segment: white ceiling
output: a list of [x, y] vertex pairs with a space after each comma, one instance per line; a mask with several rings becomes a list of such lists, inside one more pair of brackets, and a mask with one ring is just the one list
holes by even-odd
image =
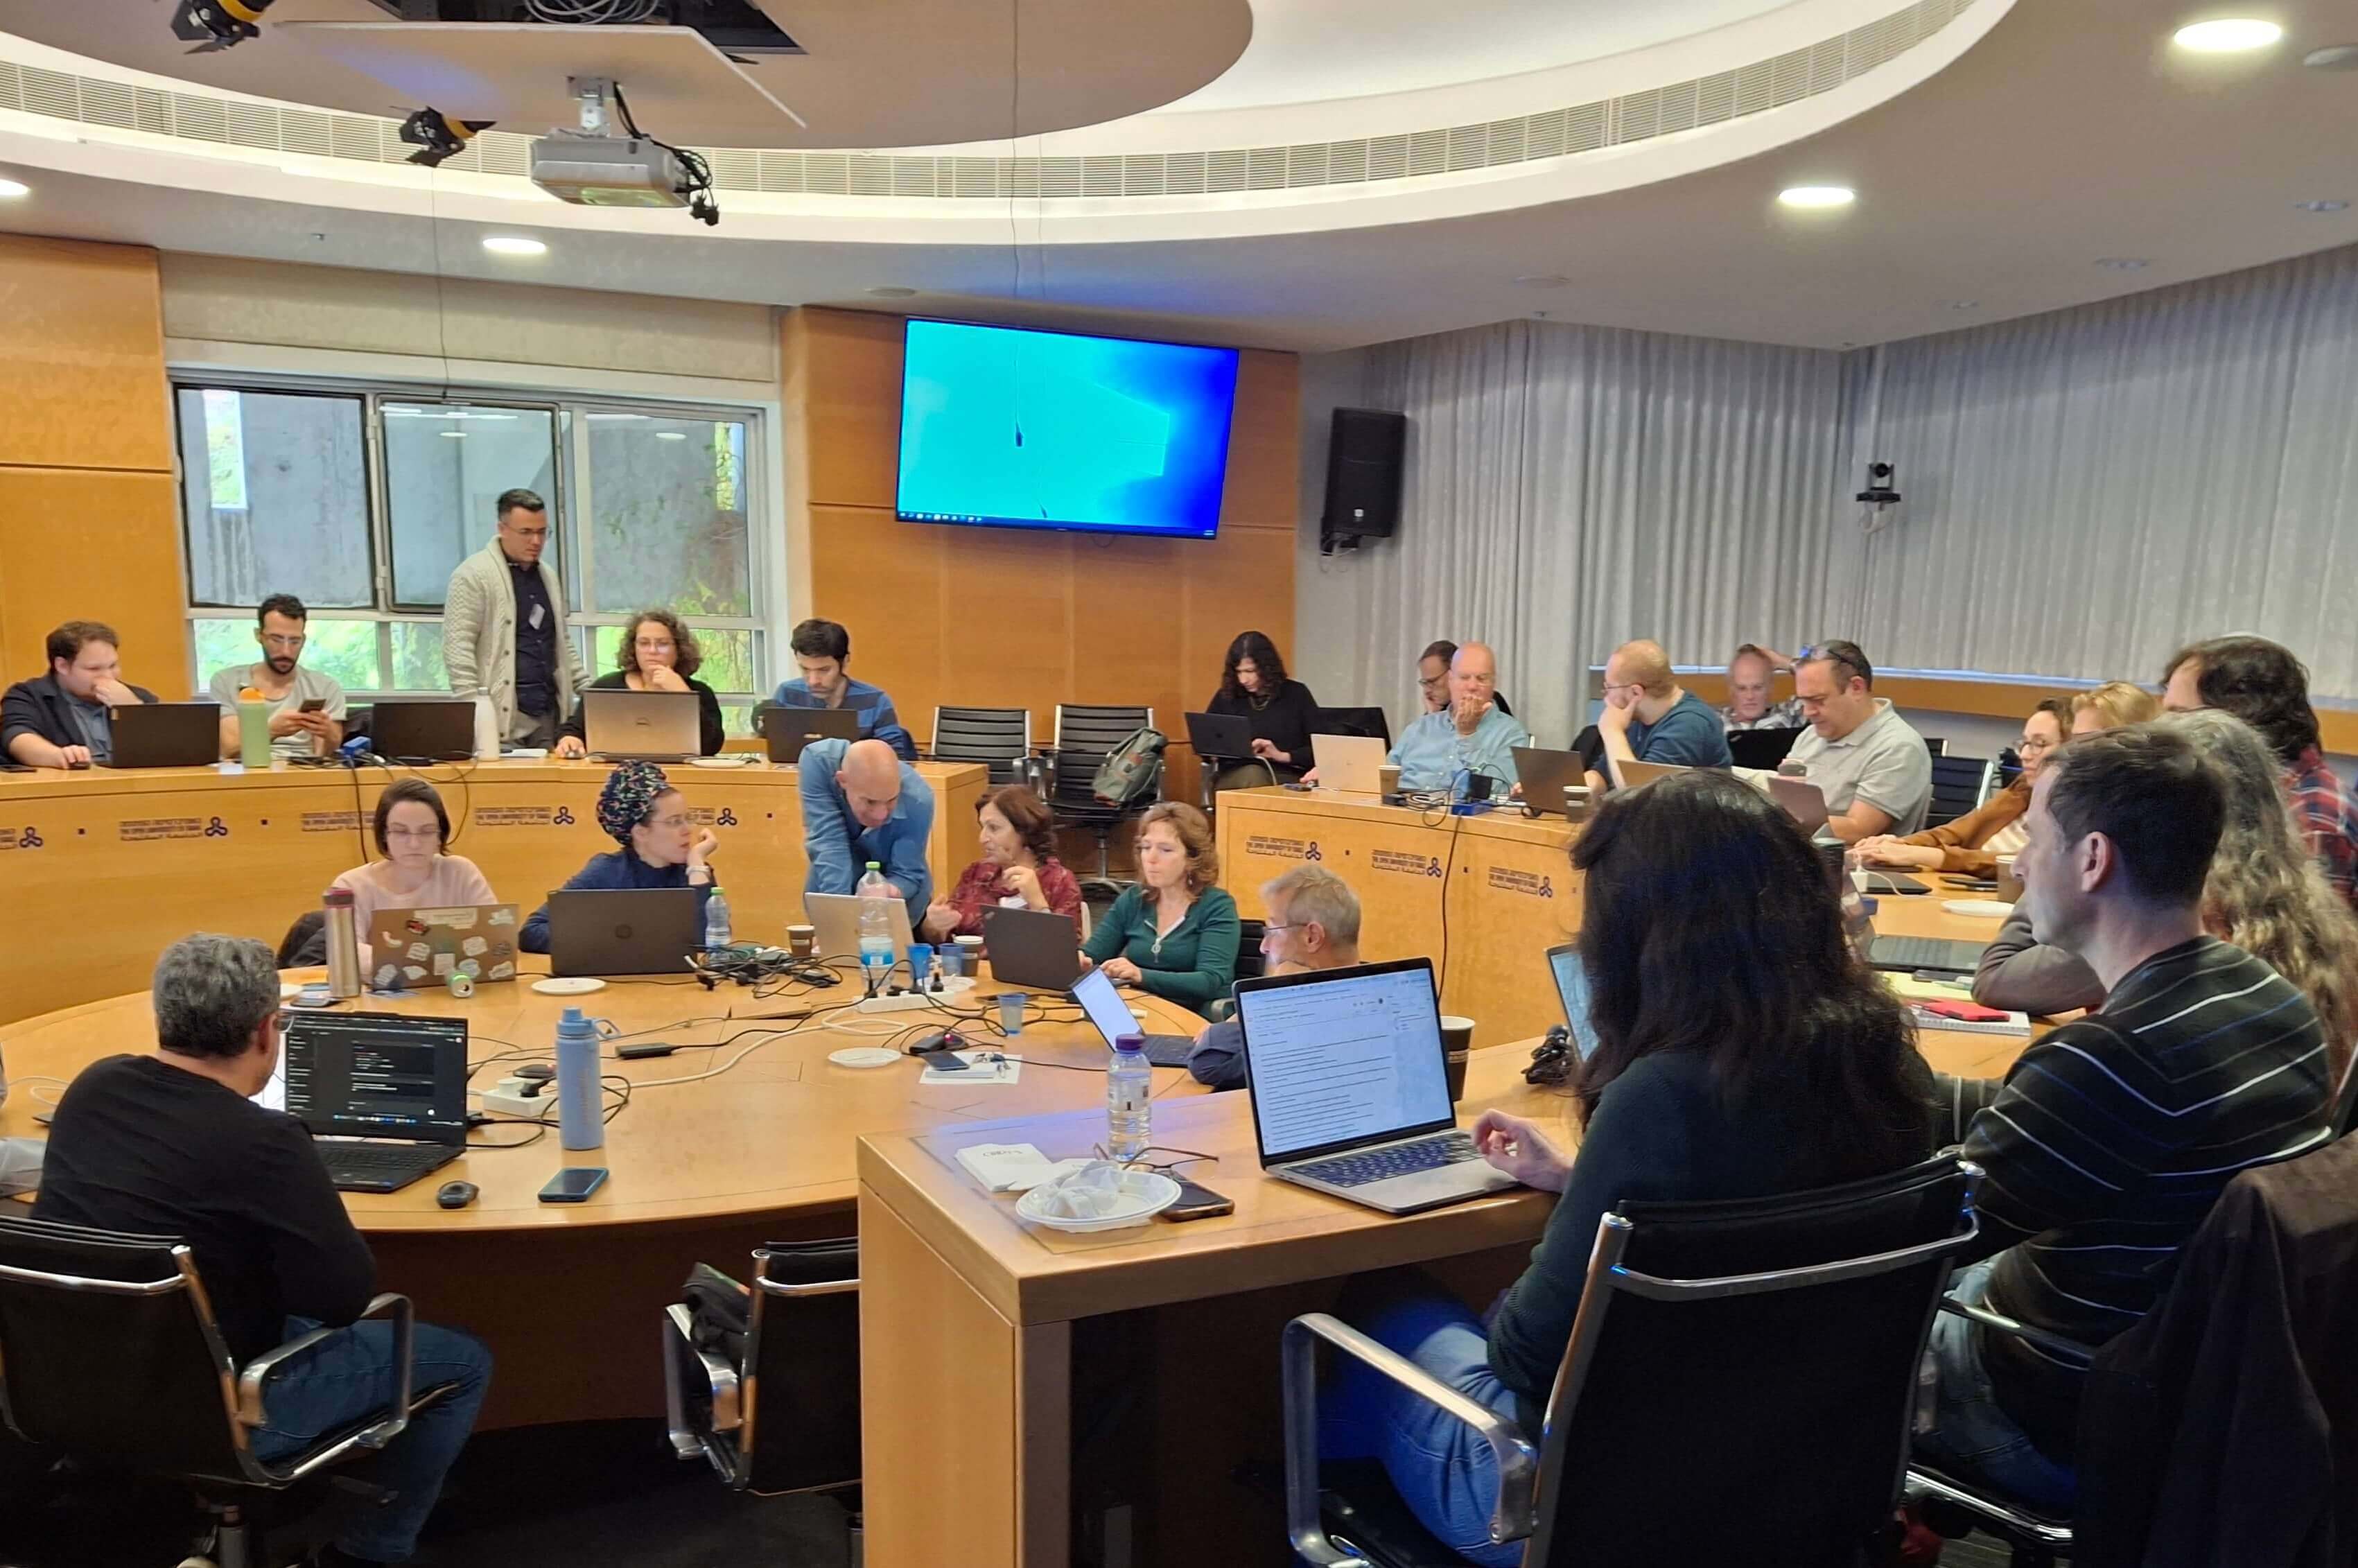
[[[183, 250], [748, 300], [887, 307], [864, 291], [889, 284], [923, 291], [892, 308], [1135, 329], [1271, 347], [1326, 350], [1545, 311], [1558, 319], [1826, 347], [1885, 341], [2055, 308], [2358, 241], [2358, 208], [2325, 216], [2296, 211], [2298, 200], [2358, 197], [2358, 75], [2302, 70], [2303, 50], [2358, 37], [2347, 0], [2288, 0], [2270, 8], [2289, 28], [2286, 43], [2266, 56], [2198, 65], [2173, 56], [2167, 35], [2187, 13], [2164, 0], [2020, 4], [1964, 56], [1909, 92], [1812, 135], [1722, 166], [1581, 199], [1381, 227], [1188, 239], [1175, 220], [1151, 241], [1065, 243], [1112, 232], [1075, 202], [1036, 215], [994, 203], [955, 203], [956, 222], [734, 222], [704, 232], [675, 214], [604, 214], [592, 233], [576, 210], [437, 194], [396, 212], [358, 212], [297, 196], [308, 182], [179, 157], [159, 177], [154, 155], [0, 136], [0, 151], [37, 189], [33, 200], [0, 207], [0, 226]], [[1773, 205], [1778, 188], [1807, 179], [1855, 185], [1855, 209], [1802, 219]], [[541, 233], [552, 254], [522, 266], [484, 255], [475, 241], [493, 231]], [[1565, 274], [1567, 286], [1540, 291], [1512, 278]], [[2150, 258], [2140, 272], [2104, 270], [2098, 258]]]
[[1256, 0], [1252, 40], [1234, 66], [1214, 81], [1170, 106], [1174, 111], [1227, 110], [1403, 92], [1541, 70], [1644, 49], [1782, 8], [1790, 0]]

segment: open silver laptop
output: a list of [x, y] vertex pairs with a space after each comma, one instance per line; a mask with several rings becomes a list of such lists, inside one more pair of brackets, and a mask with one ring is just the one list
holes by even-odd
[[649, 692], [593, 688], [583, 691], [585, 744], [591, 754], [603, 759], [675, 762], [702, 753], [698, 696], [693, 692]]
[[[817, 956], [823, 961], [858, 962], [859, 957], [860, 918], [862, 901], [858, 896], [805, 892], [803, 899], [806, 921], [814, 926]], [[895, 899], [886, 901], [897, 962], [904, 960], [914, 937], [904, 902]]]
[[1514, 1180], [1479, 1158], [1469, 1135], [1458, 1129], [1450, 1098], [1431, 961], [1413, 959], [1241, 981], [1234, 987], [1261, 1165], [1268, 1174], [1395, 1215], [1412, 1213], [1511, 1187]]
[[1567, 943], [1549, 948], [1547, 957], [1575, 1054], [1584, 1062], [1595, 1051], [1597, 1041], [1591, 1020], [1590, 989], [1587, 975], [1576, 943]]
[[1319, 774], [1318, 787], [1323, 790], [1373, 795], [1380, 793], [1379, 771], [1388, 750], [1381, 741], [1369, 737], [1314, 734], [1312, 740], [1314, 762]]
[[1635, 761], [1626, 761], [1609, 764], [1617, 773], [1622, 787], [1633, 789], [1689, 770], [1685, 765], [1651, 763]]

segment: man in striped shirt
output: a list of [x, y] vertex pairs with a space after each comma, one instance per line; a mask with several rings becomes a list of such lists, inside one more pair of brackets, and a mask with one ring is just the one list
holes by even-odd
[[[2079, 955], [2107, 991], [2103, 1006], [2032, 1044], [2003, 1081], [1941, 1079], [1940, 1087], [1969, 1159], [1981, 1166], [1979, 1261], [1959, 1273], [1953, 1293], [2039, 1329], [2093, 1346], [2125, 1331], [2158, 1303], [2178, 1255], [2234, 1173], [2326, 1141], [2330, 1098], [2324, 1033], [2307, 999], [2263, 961], [2205, 933], [2198, 908], [2225, 812], [2222, 780], [2184, 736], [2148, 724], [2073, 741], [2049, 762], [2035, 785], [2017, 867], [2038, 939]], [[2037, 1508], [2067, 1509], [2076, 1490], [2071, 1463], [2081, 1375], [2024, 1340], [1942, 1314], [1931, 1346], [1941, 1379], [1935, 1426], [1918, 1442], [1937, 1463], [1964, 1469]]]

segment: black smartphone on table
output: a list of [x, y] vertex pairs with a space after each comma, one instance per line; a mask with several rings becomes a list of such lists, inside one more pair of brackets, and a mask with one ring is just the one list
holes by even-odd
[[609, 1173], [605, 1167], [568, 1167], [560, 1170], [538, 1191], [538, 1200], [544, 1203], [582, 1203], [604, 1184]]
[[1183, 1177], [1174, 1176], [1181, 1191], [1173, 1204], [1160, 1212], [1160, 1218], [1175, 1223], [1231, 1214], [1234, 1210], [1234, 1200]]

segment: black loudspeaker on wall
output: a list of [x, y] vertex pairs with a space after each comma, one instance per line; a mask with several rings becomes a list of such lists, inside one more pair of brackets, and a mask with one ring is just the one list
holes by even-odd
[[1333, 413], [1322, 535], [1324, 546], [1355, 546], [1361, 537], [1390, 537], [1396, 531], [1400, 514], [1407, 418], [1402, 413], [1337, 407]]

